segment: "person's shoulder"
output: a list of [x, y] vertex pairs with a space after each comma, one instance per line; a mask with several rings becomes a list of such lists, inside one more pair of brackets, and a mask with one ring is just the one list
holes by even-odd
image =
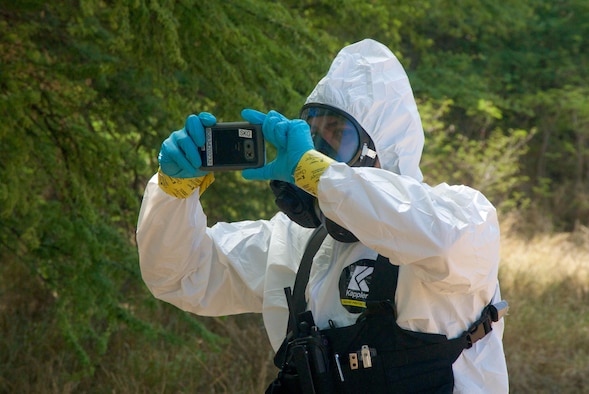
[[289, 242], [306, 242], [310, 236], [314, 229], [315, 228], [306, 228], [298, 224], [292, 220], [283, 212], [279, 211], [269, 220], [272, 222], [273, 231], [275, 234], [282, 233], [283, 238], [290, 240]]
[[468, 185], [460, 184], [450, 185], [446, 183], [441, 183], [435, 186], [425, 186], [430, 189], [432, 193], [441, 197], [452, 199], [461, 202], [468, 203], [476, 200], [478, 204], [488, 205], [492, 207], [492, 204], [482, 192]]
[[490, 200], [480, 191], [466, 185], [449, 185], [445, 183], [441, 183], [431, 188], [430, 197], [435, 203], [438, 209], [446, 212], [466, 223], [467, 222], [479, 225], [490, 225], [497, 226], [497, 212], [496, 208]]

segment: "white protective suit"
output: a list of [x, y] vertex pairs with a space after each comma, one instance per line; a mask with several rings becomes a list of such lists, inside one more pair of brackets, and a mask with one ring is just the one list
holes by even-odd
[[[498, 282], [499, 246], [499, 227], [495, 209], [481, 193], [468, 187], [443, 184], [431, 187], [423, 183], [419, 164], [423, 143], [423, 130], [407, 75], [393, 53], [377, 42], [367, 39], [342, 49], [307, 101], [328, 104], [346, 111], [360, 123], [374, 141], [381, 168], [362, 168], [334, 162], [323, 174], [318, 185], [318, 202], [325, 216], [353, 232], [361, 242], [341, 243], [328, 237], [315, 257], [307, 290], [308, 304], [320, 329], [328, 328], [329, 319], [338, 327], [353, 324], [358, 316], [341, 306], [338, 282], [343, 269], [361, 259], [375, 259], [378, 252], [400, 267], [395, 303], [400, 327], [414, 331], [445, 334], [449, 339], [459, 336], [475, 321], [488, 302], [501, 300]], [[292, 285], [311, 230], [301, 227], [280, 212], [270, 220], [218, 223], [209, 228], [197, 192], [185, 199], [175, 199], [160, 189], [155, 175], [147, 185], [139, 217], [137, 237], [143, 279], [155, 297], [195, 314], [213, 316], [261, 311], [271, 344], [276, 351], [284, 337], [289, 316], [283, 288]], [[502, 319], [493, 325], [492, 332], [463, 352], [453, 365], [456, 393], [508, 393], [508, 379], [502, 343], [503, 323]]]

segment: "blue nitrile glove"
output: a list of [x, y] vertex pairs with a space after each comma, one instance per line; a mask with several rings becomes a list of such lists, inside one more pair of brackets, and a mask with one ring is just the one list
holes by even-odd
[[241, 114], [244, 119], [253, 124], [262, 124], [262, 131], [265, 139], [274, 145], [277, 149], [277, 157], [271, 162], [260, 168], [252, 169], [247, 169], [242, 172], [244, 178], [250, 180], [280, 180], [294, 183], [293, 173], [302, 156], [308, 151], [314, 149], [309, 126], [305, 121], [300, 119], [290, 120], [285, 117], [281, 114], [275, 111], [271, 111], [266, 115], [258, 111], [250, 109], [244, 109]]
[[211, 113], [203, 112], [198, 115], [189, 115], [186, 120], [184, 128], [174, 132], [163, 142], [158, 158], [161, 170], [165, 174], [171, 177], [178, 178], [192, 178], [205, 176], [208, 173], [199, 169], [202, 164], [198, 148], [205, 146], [205, 135], [204, 126], [208, 127], [212, 126], [216, 123], [216, 119]]

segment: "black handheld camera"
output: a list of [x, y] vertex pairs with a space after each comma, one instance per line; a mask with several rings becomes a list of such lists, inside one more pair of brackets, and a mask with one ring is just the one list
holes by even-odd
[[225, 123], [218, 123], [211, 127], [205, 127], [205, 146], [199, 149], [202, 163], [201, 169], [208, 171], [239, 170], [262, 167], [265, 162], [265, 146], [262, 132], [261, 125], [256, 125], [245, 122], [227, 122]]

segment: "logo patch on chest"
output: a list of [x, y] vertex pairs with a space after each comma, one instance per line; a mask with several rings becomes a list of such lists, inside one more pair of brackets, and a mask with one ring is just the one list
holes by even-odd
[[362, 259], [346, 267], [341, 273], [339, 282], [340, 300], [342, 305], [351, 313], [362, 313], [366, 307], [366, 303], [370, 290], [375, 261], [374, 260]]

